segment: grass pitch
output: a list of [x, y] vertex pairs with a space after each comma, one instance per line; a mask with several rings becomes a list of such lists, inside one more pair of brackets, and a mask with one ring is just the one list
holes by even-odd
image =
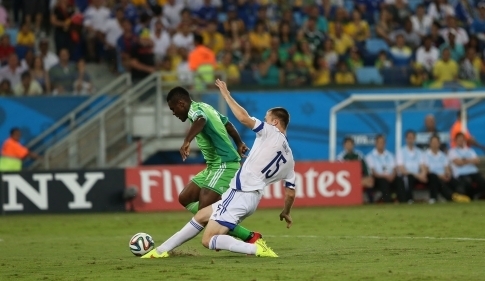
[[199, 237], [178, 249], [176, 256], [165, 259], [142, 260], [132, 255], [128, 248], [128, 239], [137, 232], [147, 232], [153, 236], [157, 245], [184, 225], [191, 217], [189, 212], [136, 214], [44, 215], [31, 216], [19, 215], [0, 217], [0, 280], [165, 280], [259, 280], [456, 280], [485, 280], [485, 204], [481, 203], [461, 204], [366, 206], [342, 208], [323, 208], [297, 209], [293, 210], [294, 226], [287, 230], [284, 223], [278, 220], [279, 210], [259, 210], [243, 224], [251, 229], [262, 231], [269, 245], [281, 256], [275, 259], [250, 257], [226, 252], [213, 252], [202, 247]]

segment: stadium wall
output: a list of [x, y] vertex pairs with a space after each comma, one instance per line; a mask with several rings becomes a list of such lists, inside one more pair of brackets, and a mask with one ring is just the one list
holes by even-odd
[[[183, 210], [178, 201], [178, 195], [191, 178], [205, 167], [204, 165], [170, 165], [165, 166], [147, 166], [122, 169], [99, 170], [26, 172], [0, 174], [0, 205], [2, 214], [27, 213], [58, 213], [131, 211], [142, 212]], [[363, 203], [361, 180], [361, 169], [360, 162], [333, 163], [325, 162], [297, 162], [295, 170], [297, 174], [297, 199], [295, 203], [295, 207], [316, 206], [358, 205]], [[276, 183], [266, 189], [259, 208], [279, 208], [283, 205], [284, 189], [281, 183]], [[133, 200], [125, 202], [123, 196], [125, 190], [136, 188], [136, 196]]]

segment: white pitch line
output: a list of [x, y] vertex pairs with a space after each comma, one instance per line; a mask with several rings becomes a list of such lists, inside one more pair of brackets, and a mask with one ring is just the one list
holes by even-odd
[[458, 237], [442, 237], [420, 236], [397, 236], [393, 237], [377, 236], [327, 236], [305, 235], [264, 235], [264, 237], [287, 238], [331, 238], [336, 239], [345, 238], [349, 238], [372, 239], [417, 239], [440, 240], [449, 240], [470, 241], [485, 241], [485, 238], [480, 238]]

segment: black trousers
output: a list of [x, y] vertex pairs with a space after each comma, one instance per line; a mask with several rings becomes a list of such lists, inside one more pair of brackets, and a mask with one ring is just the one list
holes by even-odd
[[406, 197], [403, 182], [402, 184], [402, 179], [398, 177], [394, 177], [396, 178], [391, 182], [385, 179], [381, 178], [374, 178], [374, 189], [382, 192], [382, 198], [384, 202], [389, 203], [393, 202], [392, 195], [395, 192], [400, 203], [401, 202], [407, 202]]
[[405, 201], [413, 200], [413, 191], [418, 183], [422, 183], [421, 181], [417, 179], [414, 175], [404, 175], [406, 176], [402, 176], [402, 179], [404, 187], [404, 193]]
[[432, 173], [428, 173], [428, 186], [430, 194], [430, 198], [436, 200], [439, 193], [447, 200], [450, 201], [452, 200], [452, 195], [454, 191], [457, 184], [456, 180], [453, 178], [448, 182], [446, 182], [439, 178], [437, 174]]
[[[457, 192], [468, 195], [470, 198], [474, 198], [476, 196], [480, 196], [485, 194], [485, 179], [482, 177], [480, 173], [476, 173], [472, 174], [464, 175], [458, 177], [457, 180], [458, 183], [457, 188]], [[475, 184], [476, 186], [472, 185]]]

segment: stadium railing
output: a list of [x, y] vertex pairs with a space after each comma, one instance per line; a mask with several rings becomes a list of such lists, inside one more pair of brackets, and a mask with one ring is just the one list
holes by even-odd
[[[27, 146], [30, 150], [42, 155], [51, 147], [75, 130], [120, 96], [131, 86], [131, 76], [128, 74], [123, 74], [112, 82], [101, 89], [87, 100], [78, 106], [68, 114], [62, 118], [29, 142]], [[33, 165], [36, 166], [35, 162]]]
[[[139, 157], [145, 158], [158, 150], [169, 150], [178, 149], [180, 145], [180, 136], [184, 134], [187, 128], [188, 124], [181, 124], [179, 120], [173, 118], [172, 113], [167, 106], [163, 106], [164, 102], [163, 95], [174, 86], [184, 86], [190, 88], [192, 83], [168, 82], [162, 81], [164, 77], [174, 73], [158, 72], [152, 74], [132, 87], [128, 87], [118, 98], [99, 111], [92, 117], [71, 130], [69, 134], [59, 141], [47, 147], [42, 160], [35, 162], [31, 169], [52, 169], [67, 168], [71, 169], [116, 167], [136, 164]], [[193, 95], [206, 95], [211, 93], [211, 87], [190, 90]], [[212, 99], [213, 105], [224, 113], [226, 108], [219, 98]], [[225, 78], [225, 73], [217, 73], [218, 77]]]

